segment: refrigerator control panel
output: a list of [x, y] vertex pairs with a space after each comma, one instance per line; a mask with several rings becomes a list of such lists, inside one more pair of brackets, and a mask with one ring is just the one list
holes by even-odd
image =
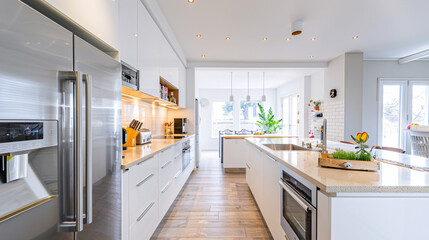
[[10, 153], [22, 151], [26, 151], [36, 149], [53, 146], [57, 145], [57, 121], [38, 121], [24, 120], [20, 121], [0, 120], [0, 154]]

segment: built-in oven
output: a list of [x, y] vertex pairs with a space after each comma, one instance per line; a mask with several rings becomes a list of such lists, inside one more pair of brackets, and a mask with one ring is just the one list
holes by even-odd
[[190, 139], [186, 140], [182, 143], [182, 171], [183, 171], [187, 168], [190, 163], [191, 158], [190, 154], [191, 148], [190, 143]]
[[281, 224], [283, 229], [286, 234], [286, 239], [293, 240], [316, 240], [317, 222], [317, 187], [296, 173], [283, 165], [281, 168], [281, 175], [279, 183], [282, 189], [281, 200]]

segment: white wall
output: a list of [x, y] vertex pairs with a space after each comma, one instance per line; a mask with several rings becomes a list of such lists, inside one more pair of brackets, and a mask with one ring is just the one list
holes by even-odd
[[370, 145], [379, 144], [378, 139], [378, 113], [377, 90], [378, 89], [377, 82], [378, 78], [429, 78], [429, 61], [418, 61], [400, 65], [395, 61], [375, 61], [365, 60], [363, 63], [363, 96], [362, 103], [363, 107], [362, 122], [362, 129], [370, 134], [369, 143]]
[[[345, 88], [345, 56], [344, 54], [332, 60], [328, 63], [328, 67], [325, 72], [324, 85], [324, 101], [322, 105], [322, 109], [324, 114], [324, 118], [328, 119], [327, 138], [329, 140], [336, 141], [343, 140], [344, 134], [344, 110]], [[337, 98], [330, 98], [329, 93], [331, 89], [337, 89]]]
[[[201, 123], [200, 130], [200, 145], [202, 150], [218, 150], [218, 138], [213, 138], [211, 132], [212, 134], [212, 109], [211, 107], [213, 102], [218, 101], [229, 101], [230, 89], [208, 89], [200, 88], [199, 91], [199, 98], [200, 100], [204, 98], [208, 99], [210, 103], [208, 106], [200, 108]], [[279, 117], [281, 116], [277, 116], [276, 105], [276, 89], [265, 89], [267, 100], [265, 104], [266, 108], [272, 107], [275, 116]], [[247, 93], [247, 89], [233, 89], [234, 103], [234, 109], [239, 109], [239, 102], [246, 99]], [[262, 95], [262, 89], [251, 89], [250, 92], [251, 99], [254, 100], [261, 99]], [[238, 119], [238, 114], [234, 115], [234, 119]], [[232, 130], [241, 130], [237, 128]]]
[[344, 106], [344, 140], [351, 140], [350, 135], [354, 135], [358, 132], [362, 132], [362, 96], [363, 74], [363, 53], [345, 53], [345, 87]]

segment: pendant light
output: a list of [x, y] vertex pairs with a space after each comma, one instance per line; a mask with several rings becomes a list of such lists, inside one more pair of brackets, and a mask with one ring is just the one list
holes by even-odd
[[266, 102], [265, 87], [265, 72], [263, 72], [263, 93], [261, 101], [264, 102]]
[[232, 77], [233, 73], [231, 71], [230, 85], [231, 83], [231, 92], [229, 97], [229, 101], [232, 102], [234, 101], [234, 98], [232, 92]]
[[248, 94], [246, 98], [246, 101], [249, 102], [251, 101], [250, 92], [250, 72], [248, 72]]

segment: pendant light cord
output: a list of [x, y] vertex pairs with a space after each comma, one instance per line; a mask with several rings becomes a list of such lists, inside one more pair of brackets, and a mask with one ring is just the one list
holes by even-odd
[[248, 72], [248, 96], [250, 96], [250, 72]]

